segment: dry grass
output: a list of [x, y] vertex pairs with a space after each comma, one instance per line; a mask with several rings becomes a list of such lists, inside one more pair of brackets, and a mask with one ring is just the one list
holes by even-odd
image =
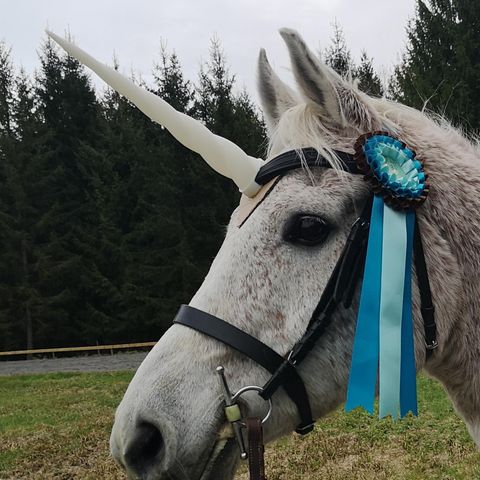
[[75, 479], [123, 479], [124, 477], [108, 454], [108, 441], [114, 410], [131, 378], [131, 373], [100, 374], [57, 374], [10, 377], [0, 377], [0, 430], [2, 439], [0, 443], [0, 479], [56, 479], [60, 480]]
[[[480, 479], [480, 458], [461, 421], [454, 413], [441, 388], [433, 381], [420, 377], [419, 382], [421, 416], [417, 419], [409, 418], [401, 422], [378, 421], [361, 412], [348, 415], [338, 412], [321, 421], [313, 434], [303, 437], [293, 435], [274, 444], [267, 449], [267, 470], [269, 480], [295, 480], [318, 479], [340, 480], [427, 479]], [[108, 439], [114, 411], [131, 377], [131, 373], [61, 374], [9, 377], [0, 377], [0, 480], [54, 479], [111, 480], [125, 478], [108, 455]], [[248, 480], [245, 472], [238, 474], [238, 480]]]

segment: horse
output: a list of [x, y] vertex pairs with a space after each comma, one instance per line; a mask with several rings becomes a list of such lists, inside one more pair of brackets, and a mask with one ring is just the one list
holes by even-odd
[[[233, 212], [224, 241], [204, 281], [190, 302], [190, 306], [215, 316], [253, 336], [283, 356], [303, 334], [336, 263], [352, 225], [369, 195], [369, 187], [361, 176], [344, 171], [335, 152], [352, 152], [356, 139], [367, 132], [388, 131], [413, 148], [428, 167], [431, 191], [418, 213], [435, 306], [438, 345], [431, 356], [426, 356], [424, 327], [421, 316], [417, 275], [413, 276], [413, 319], [416, 368], [441, 382], [474, 441], [480, 448], [480, 220], [480, 148], [445, 120], [384, 98], [373, 98], [360, 91], [355, 82], [341, 77], [316, 57], [295, 30], [281, 28], [280, 33], [288, 48], [297, 91], [285, 84], [272, 69], [263, 48], [258, 58], [258, 86], [269, 138], [266, 162], [286, 151], [314, 148], [334, 168], [306, 165], [283, 175], [272, 190], [254, 207], [256, 191], [247, 170], [255, 169], [256, 161], [199, 126], [191, 124], [192, 134], [182, 136], [181, 129], [167, 118], [171, 113], [163, 103], [157, 105], [165, 110], [159, 120], [152, 111], [158, 99], [140, 100], [141, 93], [130, 94], [122, 82], [101, 76], [140, 107], [146, 113], [162, 123], [185, 144], [199, 153], [215, 168], [234, 179], [244, 194], [238, 208]], [[237, 390], [246, 385], [263, 385], [271, 376], [262, 366], [218, 341], [179, 323], [171, 326], [140, 365], [116, 412], [110, 443], [112, 455], [133, 479], [233, 479], [239, 463], [238, 451], [225, 426], [224, 401], [215, 371], [222, 364], [228, 383]], [[313, 418], [319, 419], [345, 402], [355, 330], [360, 288], [358, 284], [350, 308], [335, 310], [332, 320], [298, 370], [310, 398]], [[274, 408], [264, 428], [267, 443], [292, 431], [298, 422], [298, 409], [281, 387], [273, 396]], [[245, 395], [243, 409], [262, 417], [267, 406], [259, 395]], [[99, 73], [100, 66], [82, 55], [64, 40], [53, 36], [65, 49]], [[305, 225], [296, 221], [307, 216], [310, 220]]]

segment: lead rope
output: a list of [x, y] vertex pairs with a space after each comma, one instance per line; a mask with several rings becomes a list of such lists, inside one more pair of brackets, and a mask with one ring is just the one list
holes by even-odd
[[250, 480], [266, 480], [265, 473], [264, 450], [262, 419], [255, 417], [252, 418], [247, 418], [245, 422], [246, 423], [248, 446], [248, 456]]

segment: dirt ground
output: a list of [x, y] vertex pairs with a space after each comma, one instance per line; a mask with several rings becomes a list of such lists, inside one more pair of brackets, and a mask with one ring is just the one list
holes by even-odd
[[108, 354], [83, 356], [79, 357], [25, 360], [5, 361], [0, 361], [0, 376], [5, 375], [32, 374], [43, 373], [66, 372], [97, 372], [120, 371], [136, 370], [146, 356], [148, 352], [133, 352], [131, 353], [117, 353], [113, 355]]

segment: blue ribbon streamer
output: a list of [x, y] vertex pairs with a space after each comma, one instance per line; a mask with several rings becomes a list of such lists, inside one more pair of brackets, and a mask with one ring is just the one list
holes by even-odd
[[416, 381], [416, 372], [414, 348], [412, 311], [412, 261], [415, 212], [408, 212], [406, 220], [407, 230], [407, 249], [405, 267], [405, 280], [403, 304], [402, 327], [402, 347], [401, 370], [400, 400], [401, 410], [401, 417], [405, 416], [409, 411], [418, 416]]
[[353, 351], [349, 382], [347, 393], [347, 399], [345, 408], [347, 412], [357, 407], [362, 407], [373, 414], [376, 390], [379, 349], [379, 325], [378, 321], [380, 308], [382, 249], [384, 202], [382, 197], [375, 195], [373, 202], [370, 225], [366, 259]]
[[366, 260], [352, 358], [351, 368], [345, 408], [347, 412], [361, 406], [373, 414], [378, 372], [379, 370], [379, 414], [380, 418], [390, 415], [395, 419], [405, 416], [409, 411], [417, 415], [416, 382], [412, 314], [412, 256], [415, 212], [398, 212], [385, 205], [382, 197], [374, 195], [372, 210]]
[[399, 418], [400, 414], [401, 343], [403, 300], [404, 296], [406, 250], [407, 250], [406, 217], [405, 213], [397, 211], [385, 205], [384, 214], [384, 229], [383, 242], [380, 311], [379, 400], [379, 415], [380, 419], [390, 414], [395, 419]]

